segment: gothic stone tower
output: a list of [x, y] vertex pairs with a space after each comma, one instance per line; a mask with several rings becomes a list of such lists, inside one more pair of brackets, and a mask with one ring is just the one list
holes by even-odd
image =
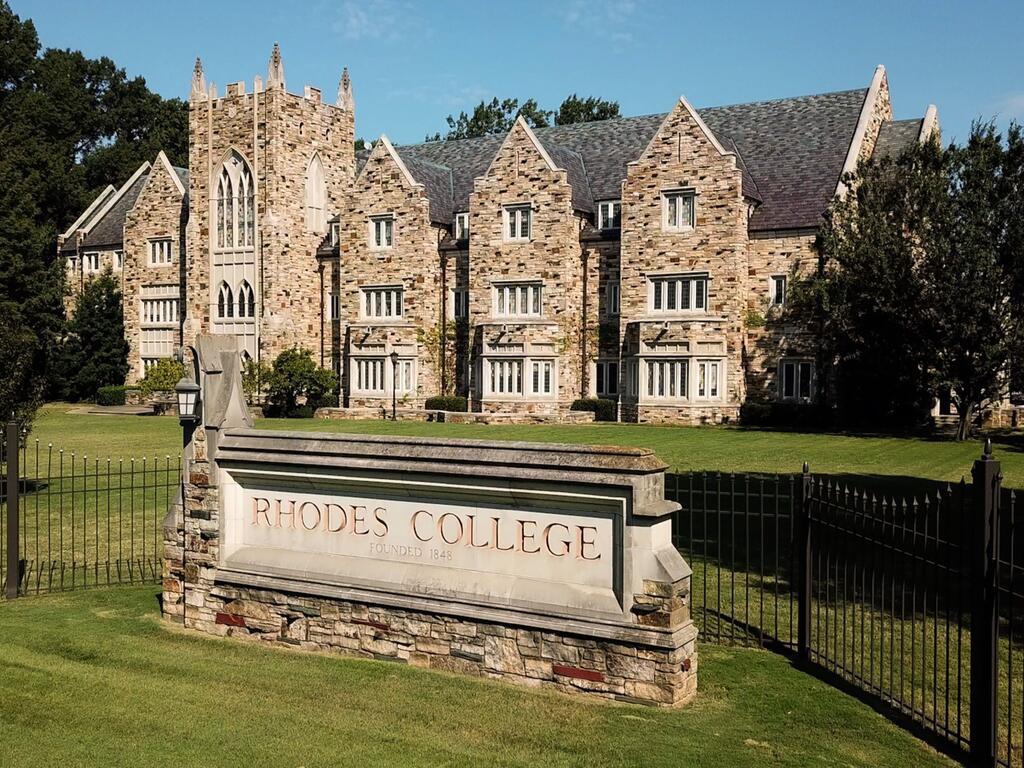
[[239, 335], [249, 356], [271, 362], [281, 351], [296, 345], [315, 351], [320, 342], [320, 290], [315, 251], [327, 233], [327, 221], [342, 209], [354, 176], [354, 105], [348, 71], [343, 72], [336, 105], [324, 104], [320, 90], [307, 86], [302, 96], [287, 92], [279, 47], [275, 44], [269, 63], [266, 87], [257, 76], [252, 93], [246, 93], [245, 82], [229, 83], [224, 97], [218, 97], [214, 84], [207, 88], [200, 60], [196, 60], [189, 106], [190, 159], [184, 339], [188, 345], [201, 332]]

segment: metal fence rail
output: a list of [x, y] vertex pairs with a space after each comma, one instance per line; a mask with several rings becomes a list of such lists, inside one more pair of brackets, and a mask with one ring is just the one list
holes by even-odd
[[26, 440], [15, 431], [15, 440], [8, 434], [0, 455], [0, 469], [7, 480], [0, 498], [0, 577], [6, 597], [69, 590], [95, 586], [160, 580], [161, 571], [162, 536], [161, 523], [180, 485], [181, 457], [145, 457], [138, 459], [97, 459]]
[[974, 465], [972, 483], [940, 484], [925, 480], [872, 478], [795, 475], [692, 473], [666, 476], [667, 495], [683, 507], [674, 520], [675, 543], [692, 567], [690, 609], [705, 641], [758, 645], [790, 654], [810, 670], [851, 689], [955, 755], [980, 765], [1024, 766], [1024, 547], [1018, 546], [1016, 531], [1021, 492], [1000, 488], [999, 463], [988, 452]]

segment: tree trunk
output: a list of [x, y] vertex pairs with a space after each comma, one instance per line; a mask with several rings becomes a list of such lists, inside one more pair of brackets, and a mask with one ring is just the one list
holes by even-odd
[[959, 420], [956, 438], [957, 441], [965, 441], [969, 436], [970, 425], [973, 415], [974, 407], [974, 403], [968, 403], [965, 407], [958, 409], [959, 413]]

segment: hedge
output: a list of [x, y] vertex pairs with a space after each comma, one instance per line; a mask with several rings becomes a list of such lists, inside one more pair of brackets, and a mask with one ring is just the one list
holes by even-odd
[[116, 406], [125, 404], [126, 396], [126, 391], [130, 388], [123, 385], [111, 385], [98, 388], [96, 395], [96, 404], [106, 406]]
[[575, 411], [589, 411], [595, 413], [595, 421], [602, 421], [613, 422], [617, 420], [616, 405], [616, 401], [607, 399], [597, 398], [585, 398], [575, 400], [571, 405], [570, 410]]
[[467, 398], [463, 396], [451, 395], [442, 395], [428, 398], [425, 402], [425, 410], [437, 410], [459, 412], [468, 412]]

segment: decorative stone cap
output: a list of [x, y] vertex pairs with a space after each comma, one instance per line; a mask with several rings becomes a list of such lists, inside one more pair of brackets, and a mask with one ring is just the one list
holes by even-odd
[[421, 438], [289, 432], [239, 429], [224, 431], [215, 459], [224, 466], [256, 462], [296, 466], [381, 468], [383, 462], [397, 472], [409, 472], [509, 478], [517, 481], [555, 483], [566, 481], [632, 489], [633, 515], [660, 518], [679, 509], [679, 505], [664, 499], [664, 472], [667, 466], [652, 450], [645, 448], [439, 438]]

